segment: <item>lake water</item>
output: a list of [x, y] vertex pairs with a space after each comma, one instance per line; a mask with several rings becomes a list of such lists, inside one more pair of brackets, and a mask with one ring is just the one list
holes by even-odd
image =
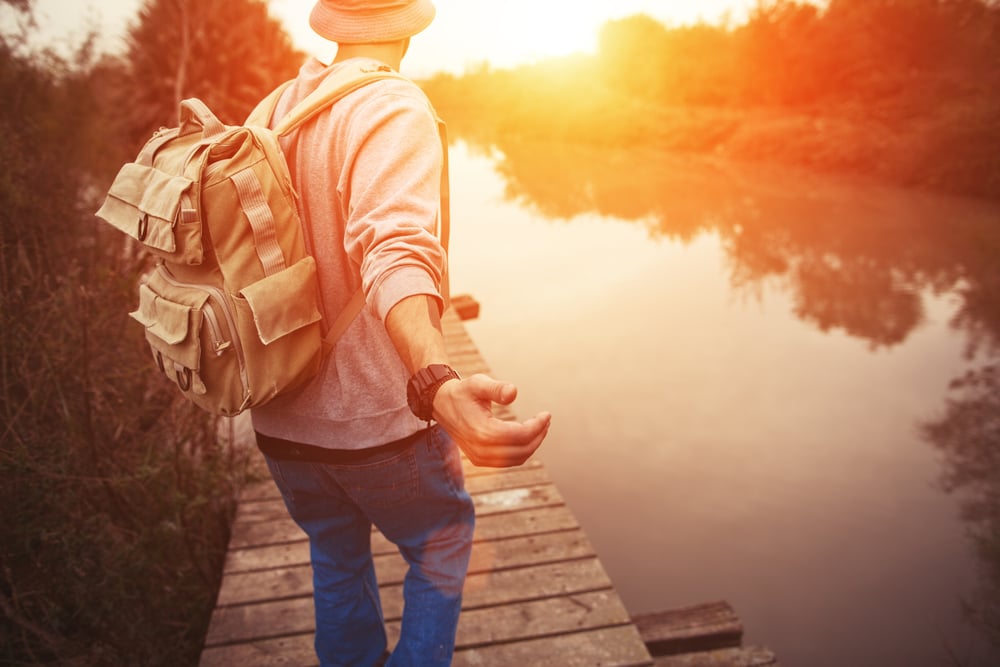
[[[962, 612], [962, 601], [996, 615], [1000, 566], [978, 555], [996, 538], [1000, 464], [987, 465], [1000, 447], [1000, 384], [992, 374], [1000, 338], [1000, 207], [985, 202], [948, 198], [706, 158], [518, 143], [483, 151], [460, 141], [452, 147], [452, 287], [481, 301], [481, 316], [467, 326], [497, 376], [519, 383], [518, 415], [551, 409], [554, 427], [539, 454], [596, 548], [631, 613], [660, 610], [725, 598], [745, 622], [745, 643], [769, 646], [786, 665], [1000, 665], [981, 628]], [[950, 384], [970, 371], [980, 383], [963, 389]]]

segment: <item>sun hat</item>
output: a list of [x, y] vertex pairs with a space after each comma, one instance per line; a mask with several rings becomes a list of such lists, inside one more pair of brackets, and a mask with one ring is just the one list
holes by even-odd
[[435, 7], [430, 0], [319, 0], [314, 6], [310, 16], [310, 27], [322, 37], [336, 43], [359, 44], [396, 41], [415, 35], [427, 27], [435, 17]]

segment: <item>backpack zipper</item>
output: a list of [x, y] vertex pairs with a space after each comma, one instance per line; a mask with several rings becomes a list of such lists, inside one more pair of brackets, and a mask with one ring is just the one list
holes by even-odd
[[164, 264], [160, 264], [161, 274], [165, 281], [178, 288], [192, 288], [201, 290], [209, 294], [209, 300], [215, 303], [222, 312], [232, 335], [230, 341], [224, 341], [214, 311], [210, 308], [202, 309], [214, 337], [218, 342], [215, 347], [216, 356], [220, 355], [230, 343], [236, 352], [240, 375], [244, 390], [248, 390], [248, 379], [246, 373], [244, 354], [237, 332], [236, 319], [222, 290], [211, 285], [184, 283], [175, 278]]

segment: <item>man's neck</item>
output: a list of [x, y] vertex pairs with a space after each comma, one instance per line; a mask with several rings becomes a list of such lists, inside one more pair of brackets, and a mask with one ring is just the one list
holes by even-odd
[[334, 63], [341, 62], [353, 58], [361, 57], [375, 59], [391, 67], [396, 71], [400, 70], [401, 61], [407, 50], [408, 40], [401, 40], [392, 42], [365, 44], [339, 44]]

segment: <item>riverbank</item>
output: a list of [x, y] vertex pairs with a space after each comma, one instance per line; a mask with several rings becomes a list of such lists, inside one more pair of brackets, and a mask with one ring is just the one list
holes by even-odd
[[440, 73], [424, 83], [424, 88], [456, 134], [476, 144], [501, 147], [513, 137], [529, 140], [562, 141], [608, 147], [639, 146], [722, 155], [743, 161], [765, 161], [952, 194], [1000, 199], [1000, 41], [1000, 7], [982, 0], [956, 0], [952, 2], [873, 2], [869, 0], [840, 0], [825, 7], [791, 1], [760, 3], [743, 24], [666, 26], [643, 14], [607, 22], [601, 29], [595, 53], [554, 58], [508, 70], [495, 70], [484, 64], [458, 77]]
[[482, 82], [440, 77], [422, 84], [443, 118], [448, 122], [450, 135], [483, 147], [502, 147], [511, 141], [561, 141], [598, 146], [659, 148], [667, 151], [714, 155], [742, 161], [763, 162], [805, 168], [823, 173], [857, 176], [883, 183], [944, 193], [1000, 200], [1000, 127], [994, 121], [1000, 111], [1000, 95], [994, 94], [950, 100], [946, 105], [920, 105], [917, 100], [893, 100], [871, 105], [845, 104], [835, 107], [793, 109], [780, 107], [662, 106], [622, 97], [606, 90], [583, 99], [568, 93], [562, 101], [551, 99], [554, 94], [536, 95], [530, 86], [514, 98], [498, 89], [496, 100], [480, 86]]

